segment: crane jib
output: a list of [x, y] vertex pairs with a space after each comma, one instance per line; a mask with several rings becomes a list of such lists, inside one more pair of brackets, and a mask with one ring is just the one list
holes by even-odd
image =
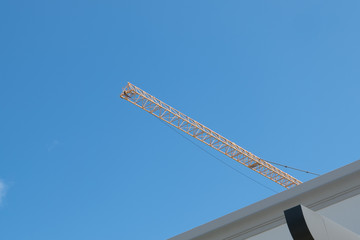
[[132, 84], [128, 83], [121, 94], [120, 97], [130, 102], [153, 115], [202, 142], [258, 173], [286, 188], [290, 188], [301, 184], [302, 182], [288, 174], [277, 168], [268, 162], [258, 157], [205, 126], [168, 105], [158, 99]]

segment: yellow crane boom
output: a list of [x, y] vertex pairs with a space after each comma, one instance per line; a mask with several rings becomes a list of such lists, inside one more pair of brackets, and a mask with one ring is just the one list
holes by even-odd
[[266, 161], [258, 157], [222, 136], [182, 113], [130, 83], [128, 83], [121, 94], [120, 97], [130, 102], [153, 115], [177, 128], [211, 147], [260, 174], [264, 176], [286, 188], [290, 188], [302, 183], [302, 182], [272, 165]]

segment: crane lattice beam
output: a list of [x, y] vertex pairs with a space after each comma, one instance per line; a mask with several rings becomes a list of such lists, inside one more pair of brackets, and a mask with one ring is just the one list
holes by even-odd
[[264, 176], [286, 188], [290, 188], [302, 183], [302, 182], [272, 165], [264, 160], [258, 157], [205, 126], [175, 109], [130, 83], [128, 83], [121, 94], [120, 97], [128, 101], [166, 122], [213, 148], [258, 173]]

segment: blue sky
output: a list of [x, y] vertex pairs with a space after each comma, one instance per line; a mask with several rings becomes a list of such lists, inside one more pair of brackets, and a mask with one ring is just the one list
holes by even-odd
[[[360, 1], [77, 1], [6, 1], [0, 1], [0, 203], [0, 238], [10, 240], [41, 239], [165, 239], [275, 194], [268, 187], [278, 192], [283, 191], [281, 187], [211, 149], [207, 150], [243, 173], [267, 187], [257, 184], [203, 152], [147, 113], [119, 98], [122, 89], [129, 81], [264, 159], [323, 174], [359, 159], [360, 49]], [[289, 173], [303, 181], [311, 180], [313, 176], [284, 169]]]

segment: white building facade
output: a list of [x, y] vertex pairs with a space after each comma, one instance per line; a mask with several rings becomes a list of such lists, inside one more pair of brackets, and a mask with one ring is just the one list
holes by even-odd
[[[311, 180], [293, 188], [280, 193], [229, 214], [169, 239], [170, 240], [240, 240], [248, 239], [251, 240], [267, 240], [272, 239], [285, 240], [289, 240], [293, 239], [285, 219], [284, 211], [299, 205], [305, 206], [307, 208], [336, 223], [356, 236], [360, 233], [360, 160], [333, 171]], [[334, 234], [330, 234], [327, 230], [324, 233], [324, 238], [318, 237], [313, 237], [313, 239], [336, 239]], [[325, 230], [327, 226], [322, 226]]]

